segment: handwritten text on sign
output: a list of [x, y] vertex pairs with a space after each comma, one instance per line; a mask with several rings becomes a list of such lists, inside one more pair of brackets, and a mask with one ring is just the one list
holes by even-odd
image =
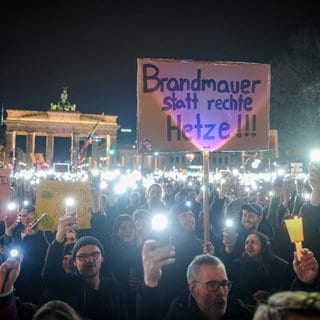
[[265, 64], [221, 62], [221, 63], [155, 59], [138, 59], [138, 129], [139, 151], [191, 151], [238, 150], [257, 149], [264, 150], [268, 149], [270, 85], [270, 66]]

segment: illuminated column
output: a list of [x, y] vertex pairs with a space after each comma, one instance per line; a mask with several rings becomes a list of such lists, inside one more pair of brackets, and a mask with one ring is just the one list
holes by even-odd
[[28, 154], [32, 153], [33, 155], [35, 151], [35, 132], [31, 133], [28, 133], [26, 137], [26, 153]]
[[28, 162], [28, 166], [31, 167], [32, 167], [33, 163], [33, 161], [30, 155], [34, 156], [35, 148], [35, 132], [31, 133], [28, 133], [26, 137], [26, 153], [28, 157], [29, 155]]
[[71, 161], [72, 165], [76, 165], [78, 161], [78, 157], [80, 146], [80, 136], [74, 136], [73, 134], [71, 141], [71, 150], [72, 156]]
[[16, 143], [16, 131], [11, 131], [13, 132], [7, 132], [6, 135], [6, 145], [7, 143], [6, 150], [6, 158], [7, 158], [6, 162], [11, 163], [13, 163], [14, 157], [15, 159]]
[[54, 154], [54, 135], [52, 134], [48, 134], [46, 137], [46, 161], [51, 163], [53, 159]]
[[110, 169], [110, 142], [111, 144], [110, 139], [110, 135], [107, 135], [106, 138], [106, 168], [109, 169]]
[[70, 134], [70, 163], [72, 167], [73, 163], [73, 157], [74, 151], [73, 147], [74, 141], [74, 135], [72, 131]]

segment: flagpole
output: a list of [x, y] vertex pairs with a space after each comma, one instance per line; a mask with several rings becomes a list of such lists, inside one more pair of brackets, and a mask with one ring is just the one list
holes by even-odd
[[83, 161], [86, 155], [89, 144], [91, 144], [92, 140], [93, 137], [102, 119], [102, 116], [105, 114], [103, 113], [102, 112], [101, 116], [90, 131], [86, 137], [84, 142], [79, 151], [78, 160], [78, 165], [82, 164]]

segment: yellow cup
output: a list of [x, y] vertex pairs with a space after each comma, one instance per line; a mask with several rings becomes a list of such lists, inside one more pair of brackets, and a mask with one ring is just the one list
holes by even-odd
[[285, 219], [285, 224], [289, 234], [290, 239], [292, 243], [298, 242], [302, 242], [304, 239], [303, 225], [302, 221], [302, 217], [296, 217], [292, 219]]

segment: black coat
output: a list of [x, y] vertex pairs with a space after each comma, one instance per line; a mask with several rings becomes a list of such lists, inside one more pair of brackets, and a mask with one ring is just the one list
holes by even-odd
[[169, 309], [171, 303], [174, 298], [179, 295], [184, 294], [188, 291], [188, 286], [186, 276], [188, 266], [195, 256], [203, 253], [202, 246], [202, 240], [198, 238], [194, 232], [181, 232], [176, 234], [172, 238], [172, 243], [175, 247], [176, 254], [175, 259], [177, 260], [173, 264], [163, 267], [163, 275], [160, 281], [164, 283], [165, 291], [165, 297], [164, 312]]
[[43, 279], [51, 295], [55, 299], [63, 300], [68, 303], [82, 316], [87, 317], [93, 320], [110, 319], [127, 319], [126, 301], [123, 288], [114, 278], [108, 277], [101, 277], [101, 284], [99, 290], [88, 289], [85, 285], [81, 276], [77, 273], [68, 274], [64, 273], [61, 264], [63, 253], [63, 243], [59, 243], [54, 240], [49, 246], [47, 253], [45, 264], [42, 274]]
[[304, 239], [303, 243], [303, 247], [307, 248], [313, 252], [317, 260], [320, 261], [320, 240], [319, 242], [320, 236], [320, 206], [312, 206], [309, 202], [301, 207], [300, 215], [303, 219]]
[[[162, 294], [161, 287], [149, 288], [143, 285], [140, 289], [137, 296], [137, 320], [182, 320], [180, 319], [189, 320], [202, 320], [203, 318], [200, 311], [195, 302], [194, 298], [188, 293], [173, 300], [169, 312], [164, 316], [161, 315], [161, 308]], [[240, 300], [235, 298], [231, 295], [229, 295], [227, 309], [225, 314], [220, 320], [251, 320], [254, 312], [254, 306], [246, 305]]]
[[43, 267], [48, 244], [43, 232], [39, 231], [33, 235], [28, 235], [21, 239], [21, 232], [24, 227], [21, 222], [15, 229], [12, 237], [7, 237], [7, 249], [8, 251], [13, 248], [18, 249], [20, 253], [22, 253], [24, 257], [21, 266], [20, 274], [15, 283], [16, 293], [22, 300], [31, 302], [35, 304], [41, 304], [43, 301], [44, 286], [41, 277], [41, 271]]
[[246, 303], [250, 304], [254, 304], [256, 303], [253, 297], [254, 293], [260, 290], [267, 291], [271, 293], [283, 290], [289, 290], [291, 284], [294, 278], [294, 274], [291, 266], [288, 262], [277, 256], [273, 256], [268, 262], [263, 265], [252, 259], [245, 257], [234, 260], [227, 268], [229, 279], [233, 282], [231, 292]]

